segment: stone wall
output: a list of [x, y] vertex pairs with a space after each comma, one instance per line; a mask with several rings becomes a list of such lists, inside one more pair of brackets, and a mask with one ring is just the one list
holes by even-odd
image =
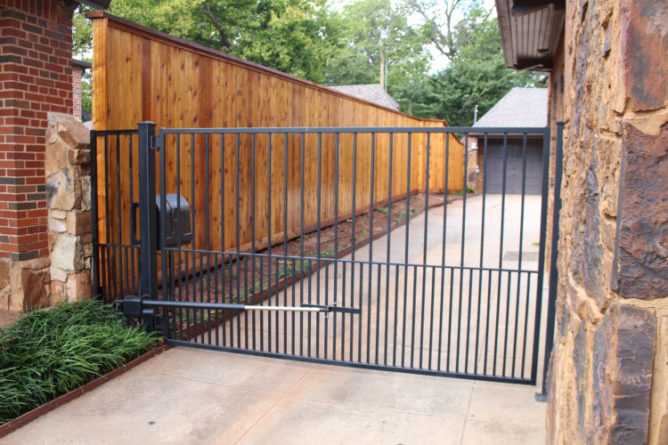
[[51, 285], [51, 305], [65, 300], [70, 301], [91, 297], [92, 222], [90, 176], [90, 132], [84, 125], [71, 115], [50, 113], [47, 135], [46, 177]]
[[562, 119], [566, 122], [559, 252], [559, 284], [555, 346], [550, 365], [547, 435], [548, 443], [639, 443], [668, 444], [668, 205], [666, 201], [668, 186], [668, 56], [668, 2], [651, 0], [582, 0], [567, 3], [563, 51], [557, 58], [550, 82], [550, 121]]

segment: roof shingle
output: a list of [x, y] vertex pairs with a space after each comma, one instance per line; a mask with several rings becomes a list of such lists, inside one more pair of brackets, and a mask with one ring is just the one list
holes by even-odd
[[399, 104], [383, 89], [380, 84], [363, 84], [359, 85], [352, 85], [332, 86], [331, 88], [343, 93], [371, 102], [378, 105], [398, 111], [400, 108]]
[[484, 115], [478, 120], [474, 127], [542, 127], [547, 126], [548, 97], [546, 88], [527, 88], [515, 87], [501, 99]]

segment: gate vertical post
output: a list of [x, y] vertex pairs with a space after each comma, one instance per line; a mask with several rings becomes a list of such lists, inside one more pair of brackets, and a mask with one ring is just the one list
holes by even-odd
[[563, 140], [564, 122], [560, 120], [557, 124], [557, 134], [555, 158], [555, 173], [552, 232], [550, 266], [549, 289], [547, 309], [546, 334], [544, 357], [543, 376], [541, 392], [537, 396], [538, 400], [545, 401], [547, 397], [547, 377], [550, 358], [554, 343], [555, 318], [557, 289], [558, 285], [558, 270], [557, 266], [559, 233], [559, 215], [561, 208], [561, 193], [563, 165]]
[[157, 298], [157, 229], [158, 225], [156, 201], [156, 185], [155, 154], [153, 149], [156, 123], [151, 122], [139, 122], [138, 126], [139, 152], [139, 198], [140, 232], [141, 261], [140, 298]]
[[95, 130], [90, 130], [90, 146], [91, 198], [92, 228], [92, 241], [93, 245], [92, 266], [92, 283], [93, 291], [95, 296], [100, 296], [103, 302], [108, 303], [106, 295], [103, 295], [103, 290], [99, 282], [99, 255], [98, 200], [97, 169], [97, 134]]

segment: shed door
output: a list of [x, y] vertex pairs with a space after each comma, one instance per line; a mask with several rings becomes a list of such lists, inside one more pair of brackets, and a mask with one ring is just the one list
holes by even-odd
[[[503, 146], [490, 144], [487, 148], [487, 152], [485, 168], [487, 193], [503, 193], [504, 153]], [[523, 148], [521, 144], [507, 144], [506, 174], [506, 194], [522, 194], [523, 169], [524, 165], [523, 154]], [[540, 194], [542, 178], [542, 145], [532, 144], [527, 144], [525, 191], [528, 194]]]

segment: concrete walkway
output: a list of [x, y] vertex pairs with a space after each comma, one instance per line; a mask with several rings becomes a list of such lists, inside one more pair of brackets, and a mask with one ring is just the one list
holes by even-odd
[[545, 404], [534, 401], [535, 387], [356, 369], [186, 348], [174, 348], [150, 360], [75, 400], [45, 415], [1, 440], [5, 444], [298, 444], [544, 444]]

